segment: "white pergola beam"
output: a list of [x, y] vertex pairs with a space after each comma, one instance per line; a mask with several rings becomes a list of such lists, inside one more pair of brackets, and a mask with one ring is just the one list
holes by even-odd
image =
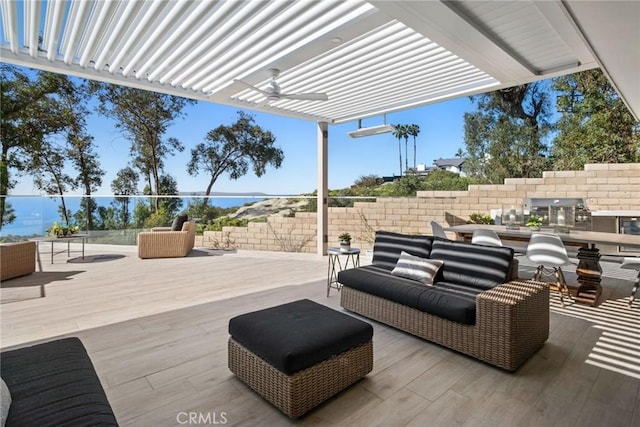
[[326, 256], [328, 247], [328, 146], [329, 140], [328, 127], [328, 123], [324, 122], [319, 122], [317, 126], [317, 223], [317, 254]]

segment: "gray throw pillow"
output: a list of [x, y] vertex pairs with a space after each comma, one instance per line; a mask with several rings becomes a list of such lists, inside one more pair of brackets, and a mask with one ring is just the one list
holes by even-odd
[[434, 259], [428, 259], [412, 255], [406, 252], [402, 251], [395, 268], [391, 272], [392, 274], [420, 282], [420, 283], [431, 286], [438, 271], [443, 264], [443, 261]]
[[9, 389], [3, 379], [0, 379], [0, 426], [4, 427], [8, 416], [8, 414], [12, 401]]
[[171, 228], [172, 231], [182, 231], [183, 224], [187, 221], [188, 217], [186, 214], [181, 214], [177, 216], [176, 217], [173, 222]]

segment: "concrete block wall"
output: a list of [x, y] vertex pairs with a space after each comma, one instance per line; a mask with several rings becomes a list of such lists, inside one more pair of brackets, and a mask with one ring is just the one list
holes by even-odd
[[273, 216], [268, 218], [267, 222], [250, 222], [247, 227], [223, 227], [223, 231], [205, 231], [203, 236], [196, 236], [195, 246], [213, 248], [223, 248], [228, 245], [234, 248], [250, 250], [298, 252], [315, 252], [316, 246], [316, 213], [297, 213], [295, 217], [287, 217]]
[[[329, 246], [338, 246], [338, 235], [347, 231], [353, 236], [353, 245], [362, 249], [372, 249], [374, 230], [386, 230], [409, 234], [431, 234], [430, 221], [435, 220], [445, 225], [466, 221], [471, 213], [480, 212], [488, 214], [491, 209], [501, 209], [503, 205], [522, 204], [524, 198], [577, 197], [586, 198], [589, 210], [640, 210], [640, 163], [627, 164], [586, 164], [583, 171], [545, 171], [542, 178], [518, 178], [506, 179], [502, 185], [471, 185], [467, 191], [420, 191], [415, 197], [379, 198], [374, 202], [355, 202], [353, 207], [329, 207]], [[249, 223], [248, 227], [225, 227], [222, 232], [205, 232], [205, 236], [197, 236], [195, 245], [209, 247], [215, 239], [219, 242], [234, 241], [237, 248], [254, 250], [316, 252], [316, 213], [296, 213], [295, 217], [270, 217], [266, 223]]]

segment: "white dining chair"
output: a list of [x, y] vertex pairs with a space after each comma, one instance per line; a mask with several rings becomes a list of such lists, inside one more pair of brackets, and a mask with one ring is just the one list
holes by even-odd
[[569, 299], [573, 300], [568, 287], [563, 273], [561, 267], [573, 264], [569, 258], [565, 247], [560, 237], [556, 234], [532, 233], [527, 248], [526, 255], [529, 260], [537, 265], [536, 271], [533, 278], [535, 280], [541, 280], [546, 268], [553, 270], [555, 276], [561, 302], [564, 307], [564, 300], [563, 295], [565, 291]]
[[471, 243], [490, 246], [503, 246], [502, 241], [495, 231], [487, 229], [478, 229], [473, 232]]
[[637, 270], [639, 275], [636, 277], [629, 301], [629, 306], [631, 307], [635, 298], [637, 292], [640, 285], [640, 258], [626, 257], [623, 261], [621, 267], [622, 269]]
[[435, 221], [431, 221], [432, 233], [434, 237], [446, 239], [448, 240], [448, 238], [443, 228], [439, 223]]

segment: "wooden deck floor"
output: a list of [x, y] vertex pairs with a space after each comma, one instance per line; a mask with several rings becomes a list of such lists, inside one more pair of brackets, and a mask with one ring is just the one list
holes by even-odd
[[[238, 314], [307, 297], [341, 311], [336, 290], [326, 298], [327, 259], [316, 255], [249, 252], [206, 257], [202, 251], [183, 259], [139, 260], [133, 247], [91, 246], [84, 262], [66, 262], [65, 255], [58, 255], [53, 265], [43, 258], [44, 272], [2, 283], [0, 312], [3, 349], [63, 336], [79, 336], [87, 348], [121, 426], [179, 426], [192, 413], [212, 423], [231, 425], [277, 425], [492, 426], [640, 426], [640, 304], [628, 309], [626, 302], [632, 283], [629, 277], [617, 275], [617, 266], [605, 266], [604, 300], [597, 308], [575, 305], [562, 308], [554, 298], [551, 305], [551, 335], [547, 343], [520, 370], [511, 374], [399, 331], [374, 322], [374, 370], [367, 377], [298, 420], [290, 420], [236, 379], [228, 370], [226, 352], [228, 319]], [[532, 270], [523, 262], [521, 272], [525, 277]], [[43, 285], [46, 297], [39, 297]]]

